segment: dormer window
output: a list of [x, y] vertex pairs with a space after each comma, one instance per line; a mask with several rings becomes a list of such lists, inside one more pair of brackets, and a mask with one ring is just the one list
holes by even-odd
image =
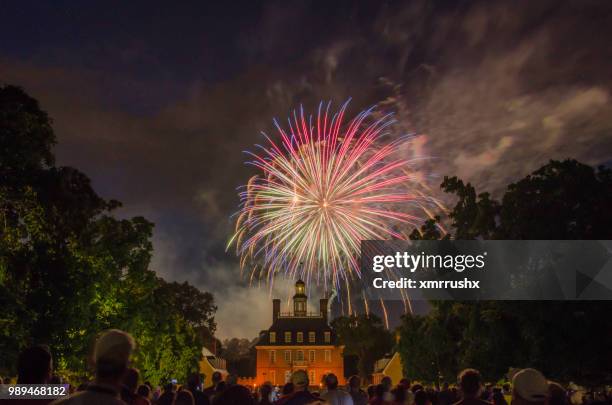
[[276, 343], [276, 332], [270, 332], [269, 335], [269, 339], [270, 343]]
[[299, 343], [303, 343], [303, 332], [297, 332], [297, 342]]
[[316, 335], [314, 331], [310, 331], [308, 334], [308, 339], [309, 343], [315, 343], [316, 339]]
[[285, 339], [285, 343], [291, 343], [291, 333], [290, 331], [286, 331], [284, 335]]
[[324, 333], [324, 337], [325, 343], [331, 343], [331, 332], [329, 331], [325, 331]]

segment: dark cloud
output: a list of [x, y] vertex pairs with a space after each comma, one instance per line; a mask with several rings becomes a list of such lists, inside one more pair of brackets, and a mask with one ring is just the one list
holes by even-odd
[[[321, 100], [333, 100], [337, 105], [352, 96], [351, 113], [376, 103], [383, 109], [395, 111], [399, 122], [396, 131], [423, 134], [412, 144], [429, 157], [424, 169], [437, 175], [457, 174], [485, 189], [496, 190], [554, 158], [573, 157], [594, 165], [612, 159], [612, 52], [610, 19], [612, 6], [606, 1], [471, 2], [375, 2], [365, 6], [350, 2], [273, 2], [251, 7], [236, 15], [237, 10], [186, 7], [165, 11], [138, 11], [139, 22], [125, 26], [137, 10], [130, 10], [104, 29], [93, 12], [68, 7], [74, 27], [51, 30], [48, 39], [39, 34], [0, 48], [0, 80], [24, 86], [54, 117], [59, 143], [57, 150], [59, 164], [76, 166], [87, 173], [103, 196], [125, 202], [121, 215], [145, 215], [156, 223], [154, 269], [172, 279], [187, 280], [215, 293], [219, 306], [220, 335], [252, 337], [269, 322], [269, 289], [244, 287], [235, 257], [223, 249], [232, 227], [229, 217], [238, 204], [235, 189], [253, 173], [243, 165], [243, 151], [262, 139], [258, 131], [273, 132], [272, 117], [282, 118], [301, 103], [313, 111]], [[243, 317], [244, 308], [258, 308], [262, 315]], [[431, 179], [434, 194], [440, 177]], [[64, 18], [54, 11], [51, 18]]]

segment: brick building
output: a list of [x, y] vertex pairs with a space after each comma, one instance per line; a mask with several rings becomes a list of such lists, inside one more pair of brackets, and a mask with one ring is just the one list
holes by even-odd
[[275, 385], [281, 385], [290, 380], [291, 373], [302, 368], [308, 373], [311, 385], [316, 386], [320, 384], [322, 377], [330, 372], [336, 374], [341, 383], [344, 384], [344, 367], [342, 353], [343, 346], [337, 345], [336, 335], [328, 322], [327, 299], [320, 299], [319, 312], [315, 313], [307, 313], [307, 299], [304, 282], [300, 280], [295, 285], [295, 294], [293, 298], [293, 313], [280, 313], [281, 303], [280, 299], [273, 299], [272, 326], [267, 330], [262, 332], [256, 346], [257, 357], [256, 362], [256, 384], [260, 385], [267, 381]]

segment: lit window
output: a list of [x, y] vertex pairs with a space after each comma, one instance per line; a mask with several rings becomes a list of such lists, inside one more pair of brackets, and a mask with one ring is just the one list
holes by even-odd
[[290, 370], [286, 370], [285, 373], [285, 383], [287, 383], [291, 381], [292, 372]]
[[285, 343], [291, 343], [291, 332], [285, 332]]
[[311, 363], [315, 362], [315, 352], [314, 350], [310, 350], [309, 353], [309, 362], [311, 362]]
[[315, 343], [315, 340], [316, 336], [314, 331], [310, 331], [308, 335], [309, 343]]
[[302, 343], [303, 341], [303, 332], [297, 332], [297, 341], [298, 343]]
[[269, 337], [270, 343], [276, 343], [276, 332], [270, 332]]
[[299, 349], [296, 353], [296, 361], [304, 361], [304, 351], [300, 350]]
[[324, 352], [324, 356], [325, 362], [331, 362], [331, 351], [329, 350], [325, 350]]
[[275, 350], [271, 350], [270, 352], [269, 350], [269, 360], [271, 364], [274, 364], [276, 361], [276, 352]]
[[316, 375], [314, 370], [310, 370], [309, 372], [309, 376], [310, 384], [313, 385], [314, 385], [316, 380], [315, 379]]
[[331, 341], [331, 332], [327, 331], [325, 331], [324, 334], [325, 343], [330, 343]]
[[290, 350], [286, 350], [284, 353], [284, 357], [285, 361], [287, 364], [291, 363], [291, 352]]

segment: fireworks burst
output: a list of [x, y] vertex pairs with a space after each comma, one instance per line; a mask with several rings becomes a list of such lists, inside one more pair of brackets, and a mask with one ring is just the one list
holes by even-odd
[[280, 139], [277, 143], [264, 133], [266, 145], [257, 145], [259, 153], [246, 152], [254, 159], [248, 163], [254, 165], [260, 173], [252, 177], [240, 193], [241, 205], [237, 217], [235, 232], [227, 246], [235, 244], [243, 268], [248, 264], [253, 266], [251, 277], [258, 276], [272, 282], [279, 273], [293, 279], [299, 277], [306, 281], [338, 288], [361, 275], [359, 265], [360, 241], [371, 239], [407, 239], [403, 230], [422, 223], [422, 218], [409, 213], [411, 207], [420, 207], [425, 197], [416, 190], [420, 177], [412, 168], [411, 160], [399, 157], [401, 147], [410, 142], [408, 137], [389, 139], [388, 128], [394, 122], [389, 114], [375, 120], [372, 109], [361, 112], [347, 123], [343, 122], [347, 103], [336, 113], [331, 116], [329, 103], [326, 108], [320, 105], [316, 117], [306, 116], [302, 108], [288, 120], [288, 130], [284, 129], [274, 120]]

